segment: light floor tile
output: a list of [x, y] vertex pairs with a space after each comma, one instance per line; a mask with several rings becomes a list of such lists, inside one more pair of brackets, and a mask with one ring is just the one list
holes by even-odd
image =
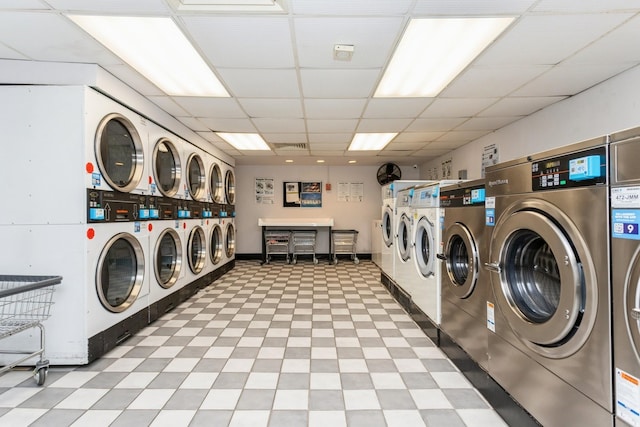
[[274, 400], [273, 407], [274, 410], [307, 410], [309, 402], [309, 390], [277, 390]]
[[309, 427], [346, 427], [347, 425], [345, 413], [344, 411], [309, 411]]
[[265, 427], [267, 426], [270, 414], [270, 411], [248, 410], [246, 411], [235, 411], [232, 417], [230, 422], [229, 427]]
[[122, 410], [88, 410], [74, 422], [70, 425], [73, 427], [106, 427], [112, 424], [115, 419], [121, 414]]
[[104, 396], [109, 390], [107, 389], [84, 389], [82, 388], [75, 391], [70, 395], [59, 403], [55, 408], [62, 409], [88, 409]]
[[453, 407], [442, 391], [439, 389], [425, 389], [421, 390], [410, 390], [411, 396], [418, 409], [451, 409]]
[[373, 373], [373, 371], [370, 375], [374, 386], [377, 389], [406, 389], [406, 386], [400, 374], [396, 373]]
[[235, 349], [235, 347], [221, 346], [220, 347], [214, 346], [209, 349], [202, 358], [215, 358], [228, 359], [231, 355]]
[[0, 426], [15, 427], [25, 427], [30, 425], [40, 417], [46, 413], [47, 409], [36, 409], [14, 408], [0, 417]]
[[225, 372], [251, 372], [251, 369], [254, 363], [254, 359], [229, 359], [225, 365], [222, 371]]
[[375, 390], [343, 390], [345, 406], [346, 410], [359, 410], [380, 409], [380, 403], [376, 394]]
[[426, 425], [419, 412], [412, 410], [386, 410], [383, 411], [385, 419], [387, 423], [388, 427], [405, 427], [409, 426], [414, 427], [425, 427]]
[[313, 371], [310, 375], [310, 388], [318, 390], [340, 390], [342, 386], [341, 383], [340, 373], [313, 373]]
[[277, 373], [273, 373], [253, 372], [249, 376], [245, 385], [245, 389], [276, 389], [278, 384], [279, 376], [281, 376]]
[[100, 372], [94, 371], [73, 371], [66, 374], [57, 380], [51, 383], [48, 387], [78, 388], [81, 387], [87, 382], [97, 375]]
[[153, 427], [169, 427], [167, 426], [176, 427], [188, 427], [196, 412], [195, 410], [161, 410], [153, 421], [150, 426]]
[[234, 409], [240, 396], [242, 389], [213, 389], [207, 394], [199, 409], [213, 409], [217, 410], [226, 409]]
[[283, 359], [285, 352], [285, 347], [262, 347], [259, 351], [257, 358], [260, 359]]
[[174, 389], [147, 389], [142, 391], [134, 401], [129, 405], [127, 409], [162, 409], [165, 404], [171, 397], [175, 391]]
[[433, 378], [436, 382], [440, 388], [472, 388], [471, 384], [468, 381], [461, 373], [455, 372], [432, 372], [431, 374]]
[[162, 346], [152, 353], [149, 357], [152, 358], [172, 358], [176, 357], [178, 353], [183, 350], [183, 347], [177, 346]]
[[460, 416], [468, 427], [508, 427], [508, 425], [499, 417], [495, 411], [488, 409], [461, 409], [457, 411]]
[[191, 372], [196, 365], [201, 361], [197, 358], [178, 358], [171, 361], [163, 370], [163, 372]]
[[310, 373], [310, 360], [306, 359], [284, 359], [281, 368], [281, 372], [286, 373]]
[[159, 374], [155, 372], [134, 372], [130, 373], [117, 384], [114, 388], [144, 388], [150, 384], [156, 377]]
[[140, 358], [121, 358], [114, 361], [114, 362], [104, 369], [105, 372], [131, 372], [141, 364], [146, 359]]
[[218, 376], [218, 373], [204, 372], [191, 372], [183, 382], [180, 386], [181, 389], [210, 389]]

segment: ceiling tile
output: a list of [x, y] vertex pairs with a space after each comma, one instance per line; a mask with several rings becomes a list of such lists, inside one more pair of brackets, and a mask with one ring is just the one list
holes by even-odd
[[515, 116], [525, 116], [533, 113], [543, 108], [566, 98], [561, 96], [537, 97], [531, 96], [533, 97], [515, 97], [503, 98], [483, 111], [478, 115], [481, 117], [514, 115]]
[[385, 152], [387, 149], [392, 150], [404, 151], [408, 150], [415, 151], [424, 148], [428, 143], [424, 142], [420, 143], [418, 142], [410, 143], [398, 142], [394, 140], [389, 144], [385, 148]]
[[439, 98], [433, 101], [420, 117], [425, 118], [452, 117], [471, 117], [476, 115], [490, 105], [496, 102], [499, 98]]
[[232, 95], [239, 98], [298, 98], [300, 95], [298, 87], [298, 81], [296, 73], [294, 69], [286, 70], [254, 69], [250, 70], [244, 69], [219, 69], [217, 70], [226, 86]]
[[633, 0], [609, 0], [605, 1], [599, 0], [540, 0], [533, 9], [535, 12], [580, 12], [584, 13], [605, 12], [619, 10], [632, 10], [638, 7], [637, 1]]
[[[298, 18], [294, 20], [297, 54], [300, 68], [381, 68], [385, 66], [388, 57], [402, 29], [403, 19], [399, 17], [341, 18], [316, 17], [312, 18]], [[354, 52], [351, 61], [336, 60], [333, 57], [333, 49], [336, 44], [354, 45]]]
[[196, 118], [189, 116], [187, 117], [176, 117], [177, 119], [189, 128], [196, 132], [201, 131], [208, 131], [210, 130], [208, 126], [204, 123]]
[[304, 117], [300, 99], [252, 99], [244, 98], [238, 100], [242, 107], [250, 117], [282, 118], [286, 117], [300, 118]]
[[465, 118], [427, 118], [423, 119], [417, 119], [407, 127], [406, 132], [431, 132], [448, 131], [456, 127], [466, 120]]
[[431, 150], [452, 150], [468, 143], [465, 141], [436, 141], [428, 144], [424, 149]]
[[551, 68], [551, 66], [502, 66], [482, 67], [474, 66], [469, 69], [460, 76], [447, 88], [442, 92], [442, 96], [446, 97], [485, 98], [506, 96], [523, 85], [541, 74]]
[[443, 135], [443, 132], [403, 132], [397, 136], [394, 140], [394, 142], [426, 142], [433, 141]]
[[489, 15], [502, 14], [513, 15], [522, 14], [534, 4], [538, 0], [448, 0], [444, 1], [440, 0], [417, 0], [416, 4], [413, 10], [414, 13], [429, 16], [451, 15], [457, 17], [464, 15]]
[[357, 128], [357, 132], [397, 132], [406, 128], [412, 121], [412, 119], [362, 119], [359, 124]]
[[50, 9], [50, 7], [46, 5], [39, 0], [3, 0], [1, 3], [1, 8], [6, 10], [13, 9], [27, 10], [30, 9]]
[[188, 114], [185, 110], [176, 103], [171, 97], [164, 95], [157, 96], [147, 96], [148, 99], [158, 106], [171, 115], [176, 116], [187, 116]]
[[260, 16], [235, 16], [231, 18], [227, 16], [183, 16], [182, 20], [193, 39], [200, 47], [205, 56], [214, 67], [233, 68], [289, 68], [294, 66], [290, 28], [288, 19], [284, 17]]
[[413, 0], [351, 0], [347, 1], [341, 0], [307, 0], [303, 1], [291, 1], [292, 11], [295, 14], [326, 15], [332, 15], [336, 16], [347, 15], [359, 16], [368, 15], [381, 15], [385, 16], [403, 14], [407, 12]]
[[304, 101], [306, 117], [310, 119], [338, 119], [359, 118], [362, 114], [362, 112], [366, 103], [366, 99], [305, 99]]
[[84, 12], [94, 12], [98, 13], [111, 12], [116, 12], [120, 14], [135, 13], [156, 13], [169, 12], [170, 10], [167, 6], [166, 2], [162, 0], [93, 0], [89, 1], [85, 0], [46, 0], [53, 8], [75, 12], [79, 11]]
[[431, 157], [433, 158], [441, 156], [446, 154], [450, 152], [452, 150], [448, 149], [433, 149], [425, 148], [427, 149], [420, 150], [414, 153], [414, 156], [425, 157]]
[[198, 120], [208, 128], [205, 130], [213, 130], [217, 132], [229, 132], [252, 133], [257, 132], [257, 129], [249, 119], [218, 118], [203, 117]]
[[342, 156], [345, 154], [344, 150], [316, 150], [312, 149], [311, 151], [311, 155], [321, 157]]
[[309, 133], [309, 142], [312, 143], [338, 144], [350, 144], [353, 138], [353, 133]]
[[520, 119], [522, 117], [514, 116], [508, 116], [506, 117], [479, 117], [471, 118], [456, 128], [455, 131], [467, 131], [486, 130], [491, 131], [502, 127], [515, 121]]
[[473, 140], [477, 139], [491, 132], [485, 130], [474, 130], [470, 131], [451, 131], [446, 133], [437, 140], [438, 141], [465, 142], [469, 142]]
[[191, 97], [174, 97], [175, 102], [178, 104], [192, 115], [198, 117], [231, 118], [245, 118], [246, 114], [241, 109], [236, 100], [232, 98]]
[[146, 96], [158, 96], [165, 95], [165, 93], [139, 73], [127, 64], [120, 63], [116, 64], [103, 65], [103, 68], [131, 87], [135, 87], [137, 92]]
[[637, 15], [606, 35], [592, 43], [573, 56], [564, 61], [563, 65], [588, 64], [621, 63], [636, 62], [640, 61], [640, 15]]
[[305, 133], [263, 133], [262, 135], [265, 141], [271, 143], [296, 143], [294, 144], [303, 143], [307, 143], [307, 137]]
[[433, 100], [433, 98], [373, 98], [368, 102], [363, 118], [416, 118]]
[[312, 152], [323, 151], [346, 151], [349, 145], [348, 143], [333, 144], [325, 143], [313, 143], [309, 145]]
[[224, 145], [229, 145], [221, 139], [216, 133], [209, 131], [200, 131], [195, 133], [197, 133], [197, 134], [207, 141], [213, 143], [211, 144], [215, 146]]
[[1, 43], [0, 44], [0, 58], [7, 59], [11, 59], [24, 60], [28, 59], [26, 56], [5, 45]]
[[337, 119], [332, 120], [307, 120], [307, 128], [310, 133], [354, 133], [358, 124], [358, 119], [347, 119], [343, 120]]
[[300, 71], [304, 96], [311, 98], [366, 98], [372, 94], [381, 70], [330, 70], [302, 69]]
[[305, 131], [305, 124], [303, 119], [295, 119], [293, 118], [289, 119], [267, 118], [256, 118], [251, 120], [260, 132], [271, 133], [281, 133], [292, 132], [296, 133]]

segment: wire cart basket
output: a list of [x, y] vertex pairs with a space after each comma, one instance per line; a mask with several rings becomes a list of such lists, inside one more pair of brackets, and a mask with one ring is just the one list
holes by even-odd
[[293, 253], [292, 261], [295, 265], [297, 262], [297, 256], [305, 254], [308, 255], [312, 255], [313, 263], [318, 265], [318, 260], [316, 257], [316, 237], [317, 233], [315, 230], [301, 231], [292, 231], [292, 255]]
[[269, 263], [272, 255], [285, 255], [286, 263], [290, 263], [289, 254], [290, 232], [281, 230], [274, 230], [270, 231], [265, 232], [266, 263]]
[[39, 361], [35, 364], [34, 375], [37, 385], [44, 385], [49, 367], [49, 361], [44, 358], [45, 338], [44, 327], [41, 322], [49, 317], [55, 285], [61, 283], [62, 276], [38, 276], [0, 275], [0, 339], [9, 337], [35, 327], [40, 328], [40, 347], [37, 351], [17, 350], [0, 350], [1, 354], [24, 355], [0, 368], [0, 374], [5, 372], [33, 357], [40, 356]]
[[332, 230], [333, 259], [334, 264], [338, 264], [338, 254], [349, 254], [354, 263], [358, 265], [359, 261], [357, 257], [356, 250], [358, 231], [356, 230]]

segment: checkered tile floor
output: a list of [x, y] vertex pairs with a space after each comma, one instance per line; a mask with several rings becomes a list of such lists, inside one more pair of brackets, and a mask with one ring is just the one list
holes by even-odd
[[257, 261], [238, 261], [230, 272], [102, 358], [85, 367], [52, 367], [44, 387], [37, 387], [29, 372], [14, 370], [0, 377], [0, 426], [149, 426], [275, 426], [290, 427], [389, 426], [498, 427], [507, 425], [434, 344], [424, 334], [381, 285], [379, 269], [370, 262], [314, 265], [301, 260], [296, 266], [275, 262], [261, 267]]

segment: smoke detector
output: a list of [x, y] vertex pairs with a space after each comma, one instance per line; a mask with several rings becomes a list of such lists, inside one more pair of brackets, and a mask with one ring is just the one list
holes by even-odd
[[354, 45], [336, 44], [334, 47], [333, 56], [335, 60], [350, 61], [352, 58], [354, 50]]

